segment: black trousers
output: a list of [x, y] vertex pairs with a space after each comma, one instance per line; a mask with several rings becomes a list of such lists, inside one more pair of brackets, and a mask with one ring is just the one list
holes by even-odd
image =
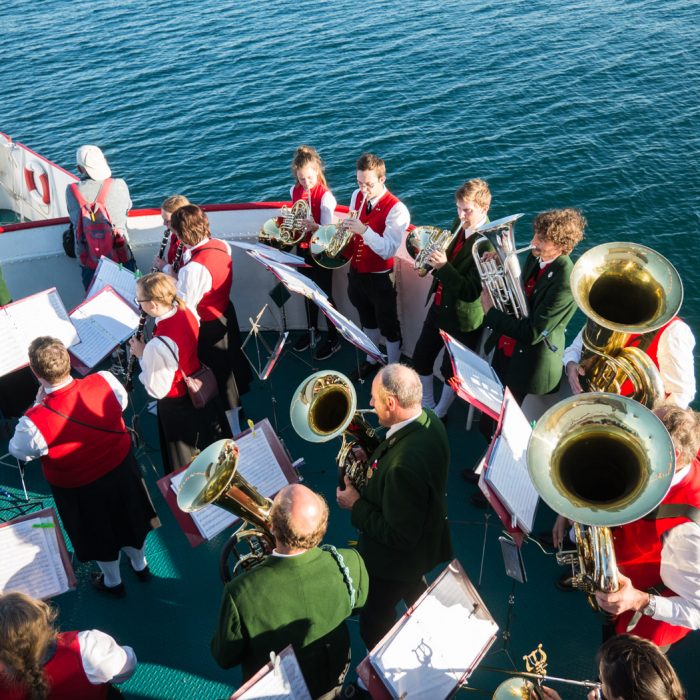
[[[419, 375], [432, 375], [435, 361], [438, 355], [445, 345], [439, 332], [438, 317], [440, 308], [433, 304], [428, 311], [421, 333], [414, 350], [412, 358], [413, 367]], [[461, 333], [452, 333], [453, 337], [476, 353], [481, 335], [481, 327], [473, 331]], [[454, 375], [449, 353], [445, 351], [441, 365], [441, 373], [445, 381], [450, 380]]]
[[427, 583], [423, 577], [412, 581], [399, 581], [383, 579], [371, 576], [367, 600], [360, 613], [360, 630], [361, 638], [370, 652], [391, 628], [397, 619], [396, 608], [397, 604], [403, 600], [407, 607], [411, 607], [427, 588]]
[[389, 273], [359, 273], [351, 269], [348, 275], [348, 297], [357, 310], [359, 315], [362, 327], [370, 329], [378, 328], [388, 342], [395, 342], [400, 341], [401, 337], [397, 311], [395, 288]]

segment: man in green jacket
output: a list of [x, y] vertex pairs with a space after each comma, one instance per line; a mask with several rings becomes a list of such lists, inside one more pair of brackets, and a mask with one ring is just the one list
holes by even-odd
[[243, 678], [247, 680], [270, 660], [270, 652], [278, 653], [291, 643], [312, 697], [335, 697], [341, 686], [350, 661], [350, 641], [345, 619], [365, 603], [368, 587], [367, 569], [356, 550], [318, 547], [327, 529], [328, 507], [322, 497], [298, 483], [282, 488], [275, 498], [271, 512], [271, 527], [275, 540], [274, 552], [256, 567], [235, 578], [225, 586], [217, 628], [211, 643], [212, 655], [221, 667], [229, 668], [242, 663]]
[[[435, 404], [433, 392], [433, 366], [439, 353], [445, 347], [439, 331], [444, 330], [475, 352], [478, 348], [484, 314], [480, 301], [481, 279], [471, 251], [479, 235], [474, 233], [475, 229], [487, 222], [491, 196], [487, 182], [481, 179], [473, 179], [464, 183], [455, 193], [457, 216], [451, 227], [454, 237], [446, 250], [438, 249], [427, 259], [432, 268], [433, 279], [428, 298], [432, 297], [432, 302], [412, 356], [413, 365], [420, 376], [423, 392], [422, 405], [433, 409], [438, 417], [444, 418], [455, 397], [455, 392], [447, 383], [454, 375], [448, 352], [444, 353], [440, 371], [445, 381], [439, 401]], [[485, 249], [492, 250], [490, 243]]]
[[453, 555], [447, 518], [446, 487], [450, 455], [446, 429], [434, 413], [421, 407], [421, 384], [417, 372], [403, 365], [391, 364], [381, 369], [372, 383], [372, 402], [380, 423], [388, 429], [384, 440], [370, 457], [371, 476], [361, 494], [346, 480], [344, 489], [336, 490], [339, 507], [351, 510], [351, 521], [360, 531], [358, 548], [365, 561], [370, 578], [369, 596], [360, 616], [360, 633], [368, 649], [372, 649], [396, 621], [396, 605], [402, 600], [410, 607], [427, 588], [423, 575]]

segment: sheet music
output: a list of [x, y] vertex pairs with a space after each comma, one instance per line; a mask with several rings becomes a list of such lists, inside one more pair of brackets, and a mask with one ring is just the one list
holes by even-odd
[[283, 650], [279, 657], [279, 668], [271, 669], [248, 689], [237, 696], [238, 700], [263, 700], [289, 698], [296, 700], [312, 700], [294, 652], [286, 655]]
[[118, 295], [110, 287], [106, 287], [98, 294], [75, 309], [70, 316], [81, 337], [81, 343], [71, 348], [71, 353], [89, 368], [93, 367], [136, 331], [139, 323], [139, 315]]
[[19, 300], [0, 309], [0, 377], [28, 363], [28, 347], [35, 338], [48, 335], [58, 338], [68, 347], [78, 343], [80, 339], [77, 331], [71, 322], [57, 290], [53, 288]]
[[111, 286], [120, 297], [132, 307], [135, 307], [134, 300], [136, 293], [136, 283], [138, 278], [137, 274], [116, 263], [110, 259], [103, 256], [100, 260], [88, 292], [87, 298], [89, 299], [95, 296], [107, 286]]
[[242, 249], [256, 253], [272, 261], [294, 266], [306, 266], [304, 258], [286, 251], [279, 250], [270, 246], [263, 244], [229, 240], [231, 245]]
[[429, 700], [448, 697], [466, 671], [472, 667], [497, 632], [498, 627], [487, 612], [474, 608], [475, 604], [463, 582], [456, 575], [446, 575], [439, 583], [419, 604], [408, 618], [402, 620], [396, 633], [370, 655], [371, 663], [383, 679], [386, 686], [395, 698]]
[[257, 253], [250, 254], [259, 259], [262, 258], [260, 261], [274, 273], [289, 291], [301, 294], [306, 297], [314, 300], [315, 295], [324, 299], [327, 299], [327, 294], [312, 280], [297, 270], [282, 264], [274, 262], [265, 256], [261, 256]]
[[0, 592], [19, 591], [36, 598], [46, 599], [69, 590], [68, 580], [60, 554], [53, 517], [36, 517], [0, 528]]

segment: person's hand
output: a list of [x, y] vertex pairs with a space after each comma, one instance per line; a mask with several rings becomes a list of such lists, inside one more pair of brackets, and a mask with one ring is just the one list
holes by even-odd
[[319, 226], [313, 219], [304, 219], [304, 228], [306, 233], [313, 233], [318, 230]]
[[434, 269], [441, 269], [447, 262], [447, 256], [445, 251], [440, 248], [434, 250], [428, 258], [427, 261]]
[[593, 689], [588, 692], [587, 696], [587, 700], [601, 700], [602, 696], [601, 691], [598, 687]]
[[498, 254], [494, 251], [487, 251], [481, 256], [481, 260], [483, 264], [484, 263], [492, 261], [498, 261]]
[[156, 257], [153, 263], [153, 267], [158, 271], [162, 271], [163, 267], [167, 264], [167, 261], [160, 257]]
[[579, 394], [583, 392], [583, 389], [580, 383], [580, 377], [585, 374], [584, 370], [577, 362], [569, 361], [566, 366], [566, 374], [573, 394]]
[[142, 340], [137, 339], [136, 337], [132, 337], [129, 341], [130, 350], [132, 355], [140, 359], [143, 355], [145, 344]]
[[552, 535], [553, 545], [556, 549], [560, 548], [564, 540], [567, 530], [570, 525], [570, 521], [562, 515], [558, 515], [552, 529]]
[[[538, 690], [541, 697], [550, 700], [561, 700], [561, 698], [557, 691], [545, 686], [541, 686]], [[537, 696], [533, 693], [531, 695], [532, 700], [536, 700]]]
[[494, 309], [494, 304], [490, 294], [486, 289], [483, 289], [481, 293], [481, 298], [480, 296], [482, 306], [485, 314], [489, 312], [493, 307]]
[[355, 234], [362, 235], [366, 232], [368, 227], [358, 219], [353, 218], [351, 219], [349, 218], [342, 221], [343, 228]]
[[610, 593], [596, 592], [595, 597], [600, 607], [605, 611], [615, 615], [621, 614], [629, 610], [640, 611], [649, 604], [649, 594], [634, 587], [630, 579], [618, 572], [619, 586], [618, 590]]
[[345, 487], [344, 491], [337, 487], [336, 494], [336, 499], [340, 508], [344, 509], [351, 510], [355, 503], [360, 497], [360, 495], [356, 488], [352, 485], [346, 474], [344, 477]]

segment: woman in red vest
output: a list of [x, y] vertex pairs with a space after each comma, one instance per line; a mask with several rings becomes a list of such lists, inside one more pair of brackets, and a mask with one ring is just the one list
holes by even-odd
[[[302, 199], [310, 205], [312, 218], [307, 222], [307, 234], [297, 247], [298, 252], [310, 267], [304, 270], [304, 274], [316, 283], [328, 296], [331, 303], [335, 305], [332, 298], [333, 270], [318, 265], [310, 254], [309, 243], [314, 232], [322, 225], [333, 224], [336, 201], [326, 182], [323, 170], [324, 166], [319, 154], [314, 148], [302, 144], [296, 150], [291, 166], [292, 173], [295, 178], [295, 183], [290, 190], [293, 204]], [[307, 299], [305, 300], [308, 325], [308, 332], [304, 332], [294, 344], [294, 349], [300, 352], [316, 344], [318, 331], [318, 307]], [[326, 342], [319, 346], [314, 355], [315, 360], [325, 360], [340, 350], [339, 332], [329, 320]]]
[[198, 349], [199, 359], [213, 370], [234, 436], [240, 432], [238, 412], [241, 404], [240, 396], [248, 391], [252, 377], [250, 366], [241, 349], [242, 342], [235, 310], [230, 298], [232, 283], [232, 263], [230, 246], [225, 241], [212, 238], [208, 218], [202, 209], [195, 205], [186, 205], [176, 210], [171, 217], [171, 227], [185, 247], [182, 266], [178, 273], [178, 294], [191, 309], [195, 310], [200, 322]]
[[60, 632], [53, 626], [57, 614], [45, 603], [18, 592], [12, 592], [0, 596], [0, 696], [5, 700], [37, 700], [67, 698], [78, 700], [96, 700], [122, 698], [121, 692], [110, 684], [126, 681], [133, 675], [137, 661], [132, 648], [118, 645], [112, 637], [98, 630]]
[[140, 358], [142, 371], [140, 378], [150, 396], [157, 399], [157, 414], [162, 458], [165, 474], [169, 473], [187, 464], [198, 450], [202, 450], [216, 440], [231, 434], [223, 429], [216, 410], [215, 399], [202, 409], [195, 408], [189, 396], [184, 378], [198, 371], [201, 367], [198, 352], [199, 327], [195, 316], [178, 297], [174, 279], [165, 274], [153, 271], [138, 280], [136, 299], [145, 313], [154, 318], [156, 324], [153, 339], [147, 343], [133, 338], [130, 342], [132, 352]]

